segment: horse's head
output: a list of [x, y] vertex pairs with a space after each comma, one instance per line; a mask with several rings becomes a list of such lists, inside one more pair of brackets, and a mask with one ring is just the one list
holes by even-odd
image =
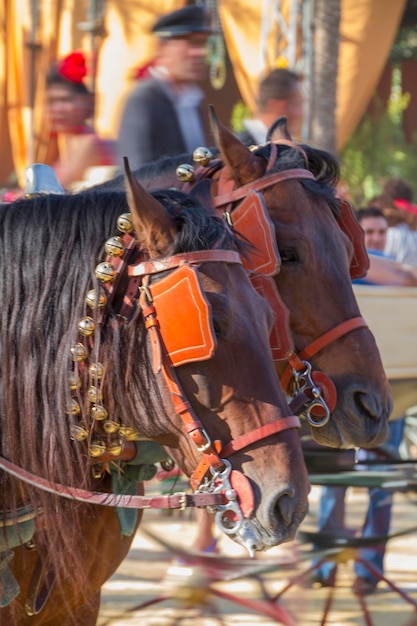
[[[320, 427], [312, 427], [313, 436], [321, 444], [337, 447], [374, 446], [382, 442], [386, 435], [387, 419], [391, 409], [391, 394], [374, 338], [361, 317], [351, 284], [351, 274], [355, 264], [363, 265], [363, 252], [355, 223], [334, 195], [339, 173], [337, 161], [327, 152], [294, 144], [286, 128], [285, 118], [278, 121], [270, 131], [266, 145], [248, 149], [212, 115], [223, 167], [213, 192], [218, 209], [229, 211], [233, 222], [233, 210], [251, 190], [260, 190], [275, 229], [280, 259], [280, 271], [274, 277], [279, 293], [289, 310], [294, 353], [304, 355], [321, 374], [325, 390], [333, 402], [331, 419]], [[288, 374], [288, 365], [284, 359], [276, 365], [287, 392], [292, 389]], [[323, 373], [333, 381], [337, 392], [337, 402], [334, 394]]]
[[238, 495], [219, 510], [218, 521], [223, 529], [251, 549], [262, 549], [292, 538], [305, 513], [309, 487], [294, 419], [290, 412], [276, 374], [269, 349], [269, 334], [273, 318], [267, 302], [254, 291], [242, 264], [237, 241], [222, 221], [180, 192], [157, 192], [151, 197], [127, 170], [128, 197], [136, 239], [150, 258], [130, 268], [130, 275], [140, 280], [140, 305], [150, 332], [149, 349], [166, 410], [173, 420], [177, 449], [171, 453], [190, 478], [193, 486], [205, 492], [233, 489]]

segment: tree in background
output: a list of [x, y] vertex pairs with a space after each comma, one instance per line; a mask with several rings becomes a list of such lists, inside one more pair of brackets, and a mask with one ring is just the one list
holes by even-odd
[[311, 138], [313, 143], [332, 153], [336, 153], [336, 123], [335, 125], [337, 71], [339, 50], [339, 33], [341, 5], [340, 0], [317, 0], [314, 4], [314, 44], [313, 71], [312, 117], [311, 122]]
[[340, 156], [343, 181], [348, 188], [354, 206], [360, 206], [372, 197], [381, 193], [383, 183], [387, 178], [398, 177], [404, 178], [413, 188], [417, 196], [417, 133], [410, 132], [410, 114], [416, 105], [416, 93], [411, 94], [407, 89], [406, 71], [409, 64], [417, 62], [417, 42], [416, 23], [417, 1], [408, 2], [408, 11], [396, 38], [388, 63], [391, 77], [390, 93], [386, 103], [375, 96], [372, 105], [351, 137]]

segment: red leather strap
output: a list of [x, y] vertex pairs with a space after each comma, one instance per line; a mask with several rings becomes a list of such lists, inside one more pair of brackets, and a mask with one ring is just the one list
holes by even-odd
[[300, 422], [298, 416], [294, 415], [290, 415], [276, 420], [270, 423], [253, 430], [231, 441], [222, 448], [221, 453], [221, 457], [228, 457], [234, 453], [247, 447], [272, 435], [285, 430], [293, 428], [300, 428]]
[[141, 276], [163, 272], [167, 270], [175, 268], [184, 263], [194, 264], [214, 262], [218, 262], [242, 264], [241, 256], [238, 252], [231, 250], [203, 250], [178, 254], [167, 257], [163, 259], [148, 260], [140, 263], [135, 266], [128, 267], [128, 276]]
[[[228, 443], [221, 448], [220, 455], [223, 458], [230, 456], [236, 452], [243, 449], [276, 433], [285, 430], [293, 428], [300, 428], [300, 423], [299, 418], [295, 415], [285, 417], [281, 418], [247, 433]], [[205, 457], [200, 462], [197, 468], [193, 473], [190, 479], [190, 484], [196, 489], [200, 484], [210, 467], [210, 459]]]
[[232, 203], [246, 197], [249, 192], [253, 190], [260, 190], [283, 181], [293, 179], [306, 179], [315, 180], [315, 176], [308, 170], [301, 168], [294, 168], [296, 169], [287, 170], [274, 173], [246, 184], [230, 192], [219, 195], [214, 198], [214, 207], [220, 207]]
[[359, 316], [345, 321], [325, 333], [315, 340], [300, 352], [299, 355], [294, 354], [289, 357], [289, 364], [280, 378], [282, 388], [286, 391], [291, 378], [293, 374], [293, 369], [299, 369], [303, 367], [302, 361], [309, 361], [315, 354], [341, 337], [356, 329], [369, 326], [363, 317]]
[[186, 507], [202, 507], [227, 503], [227, 499], [220, 493], [215, 494], [203, 493], [190, 494], [180, 493], [157, 496], [119, 495], [93, 491], [65, 486], [35, 475], [17, 466], [0, 456], [0, 468], [16, 478], [36, 488], [59, 495], [65, 498], [87, 503], [107, 506], [140, 509], [150, 508], [159, 509], [182, 509]]

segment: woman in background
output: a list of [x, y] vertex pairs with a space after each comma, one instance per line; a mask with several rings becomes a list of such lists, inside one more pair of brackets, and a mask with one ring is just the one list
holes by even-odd
[[91, 123], [94, 110], [94, 97], [83, 81], [87, 73], [85, 57], [79, 52], [73, 52], [56, 64], [50, 71], [47, 77], [46, 90], [46, 109], [51, 128], [51, 141], [56, 140], [58, 155], [52, 165], [62, 186], [66, 189], [71, 190], [93, 184], [102, 180], [89, 180], [90, 168], [100, 166], [112, 166], [107, 173], [113, 175], [115, 171], [116, 159], [114, 146], [113, 142], [100, 138], [95, 132]]

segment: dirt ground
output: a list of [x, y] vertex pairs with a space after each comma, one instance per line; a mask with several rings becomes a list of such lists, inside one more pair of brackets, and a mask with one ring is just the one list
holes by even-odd
[[[330, 590], [306, 588], [296, 584], [282, 595], [278, 604], [263, 602], [254, 610], [225, 598], [225, 593], [245, 602], [262, 601], [262, 591], [272, 597], [284, 588], [289, 579], [308, 568], [311, 556], [310, 546], [296, 542], [273, 549], [250, 560], [241, 548], [224, 535], [219, 542], [221, 555], [229, 557], [223, 566], [233, 580], [213, 584], [210, 588], [202, 568], [174, 567], [174, 553], [147, 535], [146, 530], [172, 544], [190, 548], [197, 529], [188, 512], [168, 514], [156, 511], [146, 511], [143, 522], [129, 554], [116, 573], [103, 588], [101, 609], [98, 626], [170, 626], [177, 623], [186, 626], [212, 626], [216, 624], [245, 626], [285, 624], [285, 619], [293, 626], [316, 626], [322, 624], [333, 626], [409, 626], [411, 619], [417, 616], [417, 609], [381, 582], [376, 593], [365, 598], [370, 616], [366, 618], [356, 596], [350, 591], [353, 578], [351, 559], [340, 563], [333, 603], [327, 617], [323, 622], [323, 610]], [[417, 534], [411, 533], [389, 540], [386, 556], [386, 576], [417, 603]], [[393, 510], [392, 532], [404, 531], [417, 525], [416, 507], [417, 495], [396, 493]], [[367, 506], [367, 491], [362, 488], [351, 488], [348, 492], [348, 526], [355, 529], [361, 526]], [[310, 499], [310, 511], [301, 529], [313, 532], [316, 528], [319, 487], [313, 487]], [[258, 566], [266, 570], [260, 582], [254, 578], [241, 576], [246, 570]], [[130, 610], [136, 606], [164, 595], [171, 594], [176, 598], [151, 604], [139, 610]], [[285, 618], [263, 612], [272, 605], [285, 610]], [[196, 592], [190, 593], [188, 585], [184, 581], [195, 581]]]

